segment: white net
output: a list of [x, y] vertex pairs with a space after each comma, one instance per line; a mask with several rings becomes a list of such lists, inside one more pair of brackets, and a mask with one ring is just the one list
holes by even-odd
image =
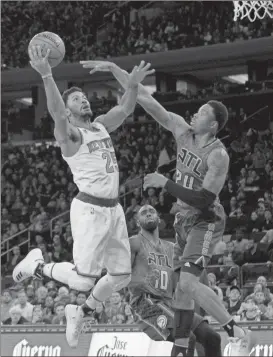
[[234, 5], [234, 21], [236, 21], [239, 17], [241, 20], [248, 16], [249, 21], [254, 22], [257, 18], [259, 19], [263, 19], [266, 15], [273, 19], [273, 1], [267, 0], [269, 1], [233, 1]]

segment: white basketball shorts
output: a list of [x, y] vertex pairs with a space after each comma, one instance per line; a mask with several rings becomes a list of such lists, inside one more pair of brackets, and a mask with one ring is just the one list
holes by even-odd
[[125, 217], [122, 207], [119, 203], [114, 207], [103, 207], [83, 202], [76, 198], [74, 198], [71, 205], [70, 214], [71, 226], [74, 243], [73, 246], [73, 257], [76, 270], [79, 275], [90, 277], [100, 277], [102, 269], [105, 268], [110, 275], [125, 275], [131, 273], [131, 255], [128, 234]]

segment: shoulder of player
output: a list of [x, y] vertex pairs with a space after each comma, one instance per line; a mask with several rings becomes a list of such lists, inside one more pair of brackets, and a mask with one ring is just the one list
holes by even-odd
[[229, 167], [229, 163], [230, 161], [229, 156], [227, 152], [224, 148], [218, 147], [211, 151], [207, 159], [208, 168], [213, 167], [220, 169], [226, 169]]
[[78, 128], [68, 123], [65, 136], [63, 133], [59, 133], [58, 130], [54, 129], [54, 135], [56, 140], [60, 146], [62, 153], [65, 157], [71, 157], [75, 155], [83, 142], [83, 138], [82, 133]]
[[97, 125], [105, 128], [105, 124], [104, 121], [105, 115], [101, 115], [97, 117], [96, 117], [93, 122], [93, 123], [97, 124]]
[[173, 249], [173, 248], [175, 244], [169, 241], [161, 239], [161, 243], [166, 247]]
[[135, 235], [129, 238], [129, 240], [130, 246], [132, 251], [136, 252], [140, 250], [141, 243], [141, 239], [139, 235]]
[[75, 127], [68, 122], [67, 124], [66, 131], [66, 135], [63, 135], [65, 134], [59, 132], [57, 128], [55, 127], [54, 131], [54, 135], [59, 144], [64, 144], [69, 142], [70, 141], [77, 143], [75, 142], [81, 141], [82, 137], [82, 135], [80, 131], [77, 127]]

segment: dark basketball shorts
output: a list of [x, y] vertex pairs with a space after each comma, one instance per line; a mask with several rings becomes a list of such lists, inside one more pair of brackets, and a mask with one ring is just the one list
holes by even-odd
[[[173, 327], [174, 321], [174, 312], [170, 305], [173, 301], [162, 301], [155, 297], [153, 297], [149, 294], [144, 294], [134, 297], [131, 301], [131, 307], [136, 319], [137, 324], [139, 325], [143, 332], [147, 334], [152, 340], [157, 341], [161, 341], [166, 340], [171, 335]], [[193, 332], [204, 320], [200, 315], [194, 314], [192, 329]]]
[[221, 205], [217, 205], [215, 209], [217, 219], [213, 220], [205, 220], [198, 214], [188, 212], [186, 215], [181, 212], [177, 213], [175, 218], [174, 227], [176, 234], [176, 242], [174, 252], [174, 270], [179, 269], [184, 263], [189, 262], [199, 265], [206, 266], [212, 255], [215, 246], [222, 238], [224, 233], [226, 216], [223, 208]]

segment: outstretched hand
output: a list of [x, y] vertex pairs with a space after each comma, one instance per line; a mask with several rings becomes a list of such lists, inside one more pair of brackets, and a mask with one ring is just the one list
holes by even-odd
[[45, 76], [46, 75], [51, 74], [51, 68], [49, 64], [48, 59], [50, 53], [50, 49], [48, 49], [44, 57], [42, 54], [42, 51], [41, 46], [35, 45], [36, 46], [29, 47], [28, 51], [30, 59], [30, 63], [33, 69], [35, 69], [41, 76]]
[[168, 180], [169, 179], [162, 175], [157, 172], [152, 173], [148, 174], [144, 177], [143, 187], [144, 189], [145, 190], [150, 187], [156, 188], [160, 188], [165, 186]]
[[115, 66], [115, 64], [111, 62], [107, 61], [96, 61], [90, 60], [92, 61], [80, 61], [80, 63], [83, 67], [84, 68], [91, 68], [90, 74], [92, 74], [96, 72], [107, 72], [111, 71], [111, 68]]
[[[80, 64], [85, 68], [91, 69], [90, 74], [93, 74], [97, 72], [108, 72], [112, 70], [116, 65], [115, 63], [108, 61], [96, 61], [93, 60], [89, 61], [80, 61]], [[131, 74], [130, 75], [133, 84], [139, 83], [147, 76], [154, 73], [155, 71], [154, 69], [150, 69], [151, 65], [150, 63], [146, 64], [145, 65], [145, 61], [141, 61], [140, 65], [139, 66], [135, 66]]]
[[141, 61], [140, 65], [139, 66], [135, 66], [132, 72], [131, 72], [129, 76], [129, 80], [128, 84], [131, 85], [137, 85], [142, 82], [145, 77], [155, 72], [154, 68], [150, 70], [151, 64], [149, 63], [145, 65], [145, 61]]

